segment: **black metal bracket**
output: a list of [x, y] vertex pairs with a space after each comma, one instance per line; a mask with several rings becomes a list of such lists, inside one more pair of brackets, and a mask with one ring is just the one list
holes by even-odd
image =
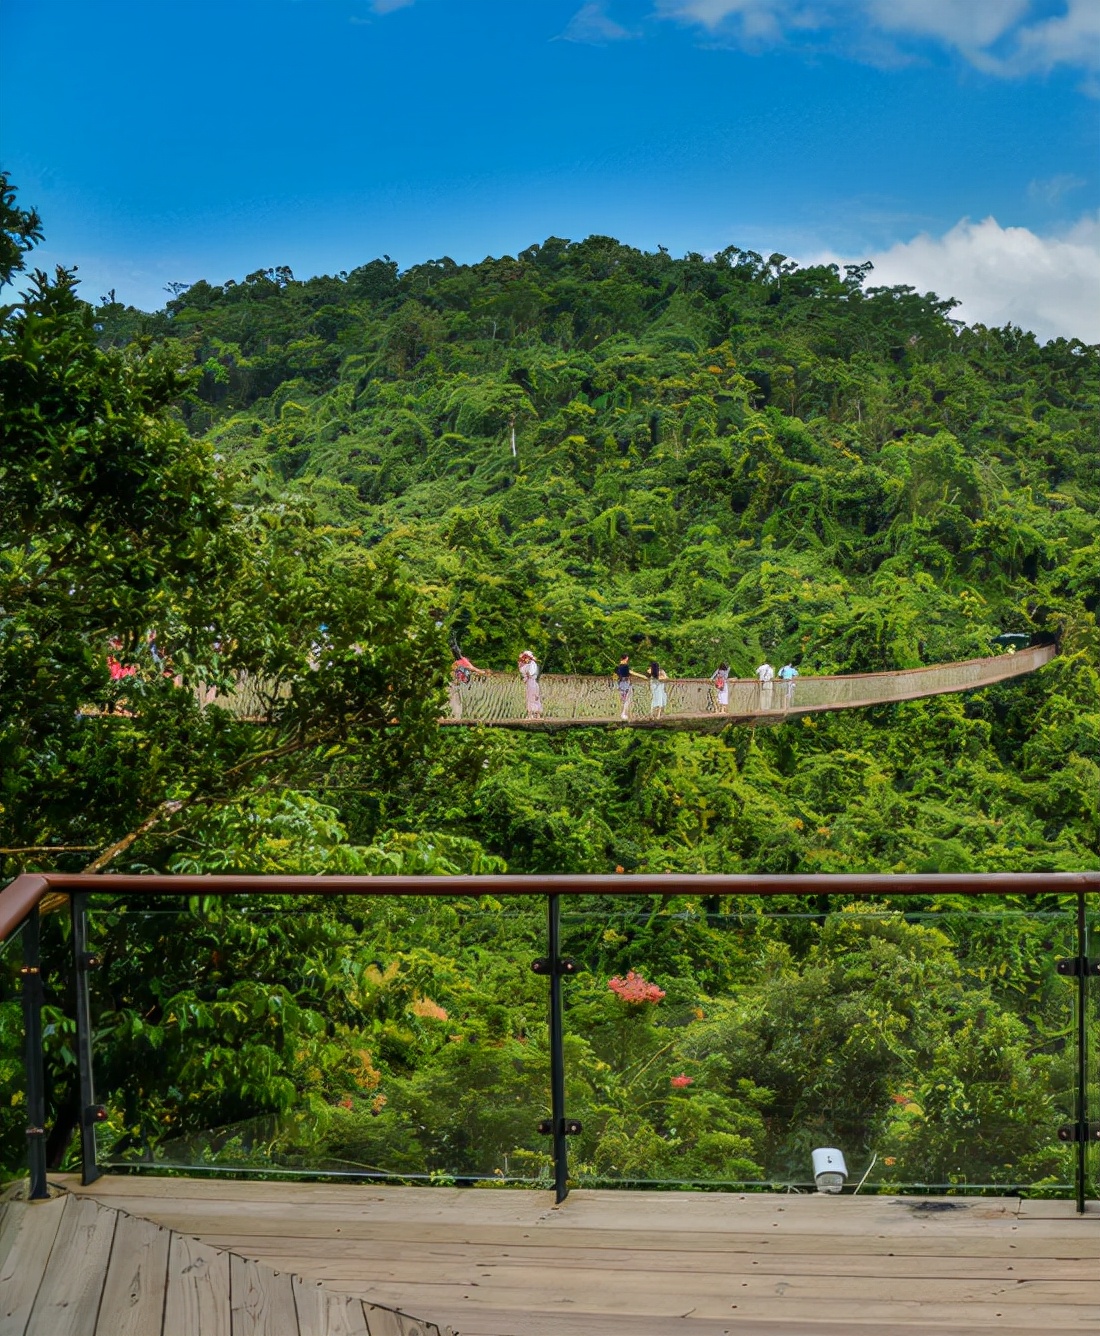
[[101, 964], [101, 959], [97, 954], [90, 952], [80, 952], [76, 961], [78, 968], [85, 970], [91, 970], [99, 968]]
[[1091, 959], [1087, 957], [1059, 958], [1056, 963], [1057, 974], [1068, 977], [1081, 977], [1100, 976], [1100, 959]]
[[107, 1119], [108, 1113], [105, 1106], [96, 1104], [85, 1107], [83, 1114], [83, 1120], [84, 1126], [91, 1126], [103, 1122]]
[[1100, 1122], [1087, 1122], [1063, 1125], [1059, 1128], [1057, 1134], [1059, 1141], [1067, 1143], [1088, 1142], [1100, 1142]]
[[40, 968], [36, 966], [23, 965], [19, 971], [22, 977], [23, 995], [24, 999], [28, 999], [41, 1006], [45, 996], [45, 990]]
[[[582, 1131], [582, 1125], [580, 1121], [575, 1119], [562, 1119], [561, 1124], [561, 1135], [579, 1135]], [[537, 1130], [541, 1135], [554, 1135], [554, 1124], [552, 1119], [544, 1119], [539, 1122]]]
[[550, 957], [540, 957], [531, 962], [531, 968], [534, 973], [541, 975], [573, 975], [579, 972], [580, 966], [573, 958], [565, 957], [558, 957], [555, 963]]

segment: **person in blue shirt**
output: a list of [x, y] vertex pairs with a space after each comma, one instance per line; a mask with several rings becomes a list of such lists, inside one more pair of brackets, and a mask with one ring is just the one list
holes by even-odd
[[798, 670], [788, 662], [779, 670], [778, 677], [783, 684], [785, 704], [789, 707], [793, 699], [794, 683], [799, 674]]

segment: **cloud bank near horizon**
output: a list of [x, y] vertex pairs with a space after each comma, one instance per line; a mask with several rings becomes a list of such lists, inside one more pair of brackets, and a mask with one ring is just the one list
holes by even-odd
[[812, 263], [844, 263], [870, 259], [875, 266], [867, 286], [905, 285], [959, 301], [953, 317], [994, 327], [1012, 324], [1033, 332], [1041, 341], [1075, 337], [1087, 343], [1100, 343], [1100, 213], [1082, 217], [1068, 232], [1045, 238], [1024, 227], [1002, 227], [993, 216], [976, 222], [964, 218], [938, 239], [926, 233], [867, 256], [841, 257], [834, 252], [812, 256]]

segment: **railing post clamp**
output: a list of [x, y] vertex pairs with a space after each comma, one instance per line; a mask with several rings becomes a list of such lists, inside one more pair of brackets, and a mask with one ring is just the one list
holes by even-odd
[[[583, 1129], [580, 1120], [566, 1118], [561, 1120], [560, 1131], [562, 1136], [575, 1135], [580, 1135]], [[544, 1119], [539, 1122], [537, 1129], [540, 1135], [550, 1136], [554, 1134], [555, 1130], [553, 1119]]]
[[1100, 976], [1100, 958], [1092, 959], [1085, 956], [1069, 957], [1056, 960], [1056, 969], [1058, 974], [1067, 977], [1083, 977]]
[[569, 957], [558, 957], [554, 959], [547, 957], [541, 957], [531, 961], [531, 968], [534, 973], [541, 975], [573, 975], [579, 972], [580, 967], [574, 959]]
[[1059, 1141], [1066, 1143], [1089, 1142], [1100, 1142], [1100, 1122], [1089, 1121], [1089, 1122], [1067, 1124], [1059, 1127], [1057, 1134]]

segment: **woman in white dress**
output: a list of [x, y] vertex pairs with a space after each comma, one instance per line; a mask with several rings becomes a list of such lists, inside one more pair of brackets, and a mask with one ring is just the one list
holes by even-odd
[[728, 663], [723, 662], [712, 676], [712, 680], [716, 690], [716, 708], [718, 713], [724, 714], [728, 712], [728, 687], [730, 671]]
[[543, 712], [539, 684], [539, 669], [533, 653], [524, 650], [518, 658], [518, 668], [524, 686], [526, 714], [528, 718], [539, 718]]
[[647, 674], [649, 681], [651, 714], [657, 718], [661, 717], [667, 704], [667, 676], [655, 660], [650, 662]]

